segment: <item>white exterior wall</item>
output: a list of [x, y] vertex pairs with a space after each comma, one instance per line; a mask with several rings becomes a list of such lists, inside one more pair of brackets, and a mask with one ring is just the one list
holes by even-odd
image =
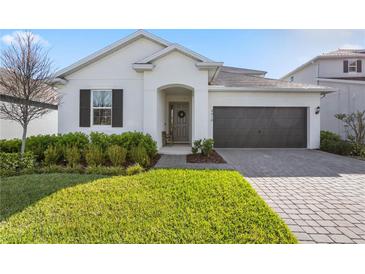
[[[332, 77], [364, 77], [365, 75], [365, 59], [357, 58], [345, 58], [341, 59], [323, 59], [316, 62], [319, 62], [319, 77], [323, 78]], [[344, 73], [343, 70], [343, 60], [358, 60], [361, 59], [362, 61], [362, 71], [361, 73], [353, 72]]]
[[356, 84], [328, 82], [324, 81], [320, 81], [319, 85], [330, 86], [339, 90], [337, 92], [328, 94], [321, 99], [321, 129], [334, 132], [338, 134], [343, 138], [347, 138], [343, 122], [335, 118], [335, 114], [344, 113], [348, 114], [357, 111], [365, 111], [365, 84]]
[[[44, 135], [49, 134], [56, 134], [58, 127], [58, 114], [57, 110], [52, 110], [40, 118], [32, 121], [28, 124], [27, 136], [39, 135], [40, 134]], [[23, 130], [19, 123], [13, 121], [0, 119], [0, 139], [5, 139], [22, 138]]]
[[284, 80], [289, 81], [290, 81], [291, 76], [293, 76], [293, 82], [304, 83], [313, 84], [317, 84], [316, 78], [317, 78], [318, 69], [318, 65], [316, 62], [304, 68], [296, 73], [284, 78]]
[[[84, 68], [72, 74], [67, 77], [68, 83], [63, 87], [59, 91], [62, 97], [62, 102], [59, 107], [59, 125], [58, 129], [59, 133], [73, 132], [78, 131], [88, 133], [92, 131], [101, 131], [109, 134], [130, 131], [143, 131], [143, 73], [138, 73], [132, 68], [132, 64], [136, 61], [146, 57], [162, 49], [164, 47], [145, 38], [141, 38], [136, 41]], [[92, 118], [90, 127], [79, 127], [79, 89], [123, 89], [123, 127], [99, 126], [92, 126]]]
[[192, 91], [192, 123], [192, 140], [194, 140], [207, 137], [208, 133], [208, 71], [199, 70], [196, 66], [197, 61], [179, 52], [174, 51], [154, 62], [155, 68], [151, 71], [144, 71], [144, 101], [143, 130], [151, 135], [158, 143], [159, 148], [162, 144], [161, 135], [162, 128], [159, 119], [158, 111], [157, 107], [162, 99], [158, 99], [158, 92], [168, 87], [184, 87]]
[[254, 106], [261, 107], [307, 107], [307, 148], [311, 149], [315, 149], [319, 148], [320, 140], [320, 114], [315, 114], [316, 109], [320, 103], [320, 94], [316, 93], [285, 93], [263, 92], [213, 92], [209, 92], [209, 137], [213, 138], [213, 106], [245, 106], [250, 107]]
[[[342, 113], [348, 114], [358, 110], [362, 111], [365, 110], [365, 84], [346, 83], [323, 81], [318, 81], [316, 77], [323, 78], [348, 77], [365, 77], [365, 59], [362, 59], [362, 73], [353, 72], [345, 73], [343, 71], [343, 60], [352, 60], [348, 58], [344, 58], [342, 59], [320, 59], [297, 72], [290, 75], [283, 80], [290, 81], [290, 76], [294, 76], [294, 82], [314, 84], [336, 88], [338, 91], [328, 94], [321, 99], [321, 130], [327, 130], [339, 134], [342, 138], [346, 138], [346, 136], [343, 123], [334, 117], [335, 114]], [[360, 58], [354, 58], [354, 60], [358, 60]]]

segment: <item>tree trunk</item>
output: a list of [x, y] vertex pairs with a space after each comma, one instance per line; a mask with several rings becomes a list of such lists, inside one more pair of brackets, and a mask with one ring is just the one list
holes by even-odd
[[21, 149], [21, 155], [23, 155], [25, 151], [26, 140], [27, 130], [27, 126], [29, 125], [25, 124], [24, 123], [23, 130], [22, 140]]

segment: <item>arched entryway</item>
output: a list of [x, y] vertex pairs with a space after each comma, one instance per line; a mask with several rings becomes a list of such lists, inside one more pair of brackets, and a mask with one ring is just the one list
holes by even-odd
[[158, 131], [161, 132], [161, 142], [162, 146], [170, 145], [187, 145], [190, 147], [192, 140], [193, 132], [193, 110], [192, 106], [193, 102], [193, 88], [185, 85], [177, 84], [172, 84], [158, 88]]

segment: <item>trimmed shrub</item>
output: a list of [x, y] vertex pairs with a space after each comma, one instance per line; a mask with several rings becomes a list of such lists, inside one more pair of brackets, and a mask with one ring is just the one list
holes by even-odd
[[193, 154], [196, 154], [200, 152], [201, 154], [206, 156], [210, 155], [213, 150], [214, 140], [212, 139], [198, 139], [193, 142], [192, 151]]
[[107, 147], [111, 144], [111, 140], [110, 135], [108, 135], [104, 133], [96, 132], [91, 132], [90, 135], [90, 143], [91, 145], [100, 147], [103, 151], [106, 151]]
[[149, 134], [145, 134], [140, 132], [125, 132], [124, 134], [118, 135], [114, 134], [110, 135], [110, 142], [111, 144], [115, 144], [123, 147], [129, 151], [134, 147], [141, 145], [144, 147], [149, 157], [152, 158], [156, 156], [157, 152], [157, 145], [156, 143]]
[[211, 154], [213, 150], [214, 140], [212, 139], [203, 139], [201, 149], [201, 153], [206, 156], [210, 155]]
[[31, 153], [24, 153], [23, 157], [21, 154], [17, 153], [8, 153], [0, 152], [0, 169], [6, 171], [6, 170], [11, 171], [17, 171], [18, 169], [33, 168], [34, 166], [34, 155]]
[[126, 170], [126, 174], [129, 176], [138, 174], [144, 171], [143, 167], [142, 167], [138, 164], [134, 164], [136, 165], [129, 166]]
[[101, 147], [94, 145], [90, 145], [86, 151], [85, 154], [85, 159], [88, 166], [98, 166], [102, 165], [104, 161], [104, 157], [103, 152]]
[[130, 151], [129, 152], [129, 156], [132, 162], [137, 163], [144, 167], [148, 166], [150, 161], [149, 158], [149, 157], [145, 148], [142, 144], [141, 144], [136, 147], [132, 147]]
[[60, 159], [61, 159], [63, 154], [61, 148], [60, 150], [57, 146], [51, 145], [45, 150], [44, 155], [44, 164], [47, 166], [55, 165], [59, 163]]
[[69, 167], [74, 168], [78, 166], [80, 164], [81, 156], [79, 149], [78, 150], [77, 146], [67, 146], [64, 153], [66, 162]]
[[116, 145], [112, 145], [107, 148], [107, 152], [108, 158], [114, 167], [115, 166], [120, 166], [124, 164], [126, 160], [127, 152], [128, 151], [124, 148], [120, 146]]
[[15, 153], [20, 152], [21, 144], [21, 140], [19, 139], [4, 140], [6, 139], [2, 140], [0, 140], [0, 152], [11, 153]]
[[89, 143], [89, 140], [88, 135], [84, 134], [86, 133], [76, 132], [71, 132], [73, 133], [69, 133], [61, 135], [58, 136], [57, 143], [60, 146], [68, 147], [71, 146], [75, 146], [81, 151], [85, 150], [87, 147]]
[[334, 133], [326, 131], [321, 131], [320, 149], [328, 152], [343, 155], [350, 155], [353, 149], [353, 145], [349, 142], [347, 141], [341, 140], [340, 136]]
[[202, 140], [200, 139], [198, 140], [196, 140], [193, 142], [192, 151], [193, 154], [198, 154], [201, 149], [202, 144]]
[[60, 137], [56, 135], [38, 135], [34, 136], [31, 136], [27, 138], [26, 142], [26, 146], [25, 148], [27, 152], [31, 152], [35, 155], [36, 159], [40, 162], [44, 160], [44, 153], [47, 149], [51, 145], [55, 146], [57, 143], [57, 139]]

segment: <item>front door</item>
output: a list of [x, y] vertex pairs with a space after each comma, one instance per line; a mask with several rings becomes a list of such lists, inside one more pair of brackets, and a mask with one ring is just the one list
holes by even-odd
[[170, 103], [170, 128], [173, 142], [178, 143], [185, 143], [189, 142], [189, 104], [186, 102], [173, 102], [175, 103]]

